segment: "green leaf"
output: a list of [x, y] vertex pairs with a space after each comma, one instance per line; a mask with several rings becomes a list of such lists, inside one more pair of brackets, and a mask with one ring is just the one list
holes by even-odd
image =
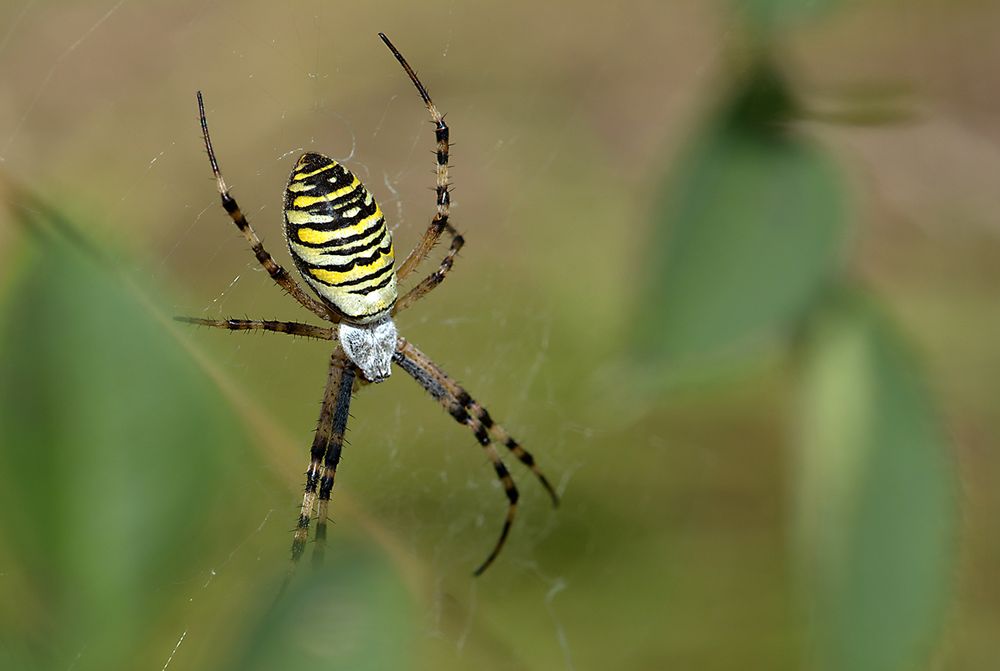
[[676, 173], [665, 186], [655, 217], [656, 228], [643, 298], [635, 328], [634, 351], [639, 359], [675, 370], [741, 349], [798, 322], [838, 268], [848, 225], [846, 200], [836, 168], [821, 151], [788, 130], [788, 121], [795, 117], [795, 107], [781, 79], [766, 66], [755, 74], [748, 85], [726, 105], [720, 117], [677, 163]]
[[349, 669], [358, 671], [413, 668], [413, 609], [407, 590], [383, 553], [362, 545], [340, 539], [335, 557], [329, 557], [320, 570], [304, 571], [261, 618], [230, 668], [241, 671], [284, 669], [289, 671], [321, 669]]
[[4, 430], [0, 452], [0, 530], [7, 564], [5, 586], [18, 595], [19, 608], [0, 607], [0, 627], [11, 640], [5, 653], [24, 660], [22, 668], [120, 669], [148, 635], [160, 609], [172, 594], [167, 587], [191, 570], [186, 564], [195, 553], [178, 551], [203, 541], [205, 509], [225, 495], [223, 467], [235, 460], [241, 437], [229, 413], [218, 402], [215, 388], [125, 281], [64, 237], [45, 232], [48, 224], [58, 228], [69, 222], [52, 220], [52, 213], [36, 208], [18, 212], [23, 227], [36, 233], [0, 311], [0, 425]]
[[818, 16], [833, 9], [839, 4], [841, 0], [734, 0], [733, 5], [734, 9], [745, 16], [752, 27], [760, 33], [767, 35], [790, 24]]
[[914, 668], [931, 651], [949, 594], [955, 539], [955, 476], [949, 450], [922, 381], [919, 367], [898, 335], [872, 305], [859, 296], [845, 296], [823, 313], [809, 330], [798, 441], [797, 510], [799, 514], [797, 539], [816, 627], [816, 668], [833, 671], [891, 671]]

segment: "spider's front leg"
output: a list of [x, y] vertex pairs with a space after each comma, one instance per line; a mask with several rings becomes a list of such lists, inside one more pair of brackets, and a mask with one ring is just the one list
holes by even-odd
[[493, 421], [486, 409], [477, 403], [460, 385], [447, 375], [423, 353], [403, 338], [399, 338], [393, 361], [413, 378], [444, 407], [455, 420], [469, 427], [489, 458], [502, 485], [508, 501], [508, 510], [499, 538], [490, 554], [473, 574], [478, 576], [488, 568], [498, 555], [505, 543], [514, 519], [519, 498], [519, 493], [510, 474], [493, 444], [494, 441], [501, 442], [524, 464], [532, 470], [557, 506], [559, 502], [557, 494], [536, 464], [533, 456], [517, 443], [503, 427]]
[[301, 509], [292, 543], [292, 561], [297, 562], [303, 554], [308, 537], [308, 530], [314, 508], [318, 508], [316, 535], [317, 545], [314, 560], [322, 561], [326, 531], [327, 509], [341, 455], [348, 418], [355, 373], [354, 365], [347, 360], [342, 350], [338, 347], [332, 355], [318, 423], [310, 453], [310, 463], [306, 473], [306, 482]]

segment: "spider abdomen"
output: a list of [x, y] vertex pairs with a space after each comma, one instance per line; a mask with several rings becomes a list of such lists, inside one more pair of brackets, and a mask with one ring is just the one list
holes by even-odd
[[383, 214], [372, 195], [352, 172], [331, 158], [315, 153], [306, 153], [299, 158], [286, 186], [284, 211], [286, 239], [295, 264], [304, 278], [317, 294], [351, 322], [365, 324], [381, 318], [391, 310], [397, 298], [393, 245]]

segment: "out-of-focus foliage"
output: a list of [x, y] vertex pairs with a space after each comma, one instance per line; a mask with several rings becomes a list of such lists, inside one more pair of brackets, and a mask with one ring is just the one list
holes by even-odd
[[[995, 671], [997, 664], [1000, 468], [998, 258], [1000, 95], [988, 83], [1000, 57], [998, 4], [750, 0], [746, 2], [330, 2], [21, 0], [0, 4], [0, 165], [71, 217], [67, 222], [37, 200], [16, 220], [0, 207], [0, 668], [208, 670], [266, 668], [814, 670]], [[556, 512], [521, 463], [507, 462], [521, 492], [518, 517], [501, 558], [477, 581], [468, 575], [496, 537], [506, 501], [476, 439], [403, 374], [357, 392], [334, 496], [325, 566], [304, 565], [280, 597], [330, 343], [177, 325], [163, 315], [311, 320], [266, 276], [221, 208], [200, 139], [193, 92], [203, 89], [225, 178], [272, 255], [293, 271], [281, 234], [281, 190], [298, 152], [323, 151], [353, 169], [381, 203], [401, 259], [433, 216], [434, 133], [415, 90], [375, 35], [389, 33], [422, 77], [452, 129], [453, 219], [467, 242], [442, 287], [398, 319], [399, 330], [457, 378], [536, 458], [563, 496]], [[23, 231], [51, 226], [94, 242], [74, 251]], [[432, 272], [447, 247], [439, 244], [419, 274]]]
[[956, 491], [951, 456], [918, 366], [905, 343], [869, 300], [854, 293], [840, 296], [818, 315], [809, 330], [795, 458], [799, 466], [793, 477], [799, 546], [813, 610], [816, 669], [875, 671], [916, 668], [924, 661], [943, 619], [951, 585], [956, 536]]
[[801, 318], [836, 271], [848, 225], [846, 204], [839, 177], [828, 157], [789, 129], [797, 111], [784, 84], [771, 68], [761, 68], [729, 102], [688, 152], [679, 159], [661, 195], [651, 256], [648, 284], [636, 332], [638, 356], [663, 364], [655, 370], [661, 375], [682, 366], [737, 349], [791, 327]]
[[828, 11], [841, 4], [843, 0], [730, 0], [735, 11], [744, 15], [753, 28], [765, 34], [786, 27], [790, 23], [814, 17]]
[[[253, 459], [242, 429], [220, 401], [216, 385], [181, 346], [142, 290], [78, 234], [82, 228], [44, 202], [20, 193], [16, 221], [29, 234], [22, 263], [6, 297], [0, 329], [0, 421], [5, 447], [0, 452], [0, 528], [9, 542], [5, 580], [16, 583], [17, 599], [0, 607], [1, 668], [64, 669], [126, 668], [143, 654], [143, 644], [174, 605], [175, 597], [163, 584], [182, 583], [211, 559], [210, 514], [218, 504], [235, 498], [234, 466]], [[408, 596], [386, 558], [340, 537], [327, 571], [301, 573], [269, 608], [262, 609], [256, 631], [243, 632], [246, 642], [231, 654], [234, 669], [312, 668], [318, 663], [353, 669], [400, 668], [409, 653]], [[279, 591], [275, 581], [269, 579], [254, 587], [270, 601]], [[263, 574], [278, 574], [279, 564]]]
[[36, 231], [21, 261], [22, 267], [4, 299], [0, 344], [0, 413], [4, 448], [0, 453], [0, 524], [8, 541], [9, 579], [17, 580], [19, 607], [8, 599], [0, 610], [10, 668], [67, 668], [75, 664], [76, 668], [121, 668], [148, 633], [149, 615], [163, 607], [166, 593], [153, 587], [184, 575], [177, 548], [198, 545], [204, 534], [202, 507], [225, 494], [231, 482], [223, 476], [223, 465], [237, 454], [242, 435], [229, 414], [215, 402], [207, 378], [115, 273], [50, 230], [46, 214], [26, 207], [19, 210], [20, 225]]
[[355, 550], [335, 555], [320, 571], [307, 571], [259, 620], [237, 651], [231, 667], [232, 671], [321, 668], [371, 670], [407, 668], [412, 651], [413, 617], [409, 598], [396, 573], [382, 555]]
[[[776, 70], [765, 67], [756, 70], [679, 162], [663, 193], [649, 261], [652, 269], [639, 313], [635, 355], [658, 364], [647, 373], [667, 380], [721, 355], [754, 351], [745, 346], [776, 334], [796, 335], [784, 343], [801, 347], [806, 354], [799, 381], [802, 396], [795, 447], [800, 467], [794, 481], [798, 551], [804, 560], [801, 587], [813, 624], [808, 655], [815, 668], [833, 671], [894, 671], [923, 663], [939, 631], [952, 585], [956, 517], [950, 447], [937, 424], [937, 413], [903, 337], [889, 328], [873, 302], [842, 287], [854, 283], [843, 274], [842, 254], [852, 222], [838, 172], [830, 157], [802, 137], [800, 112]], [[778, 3], [755, 3], [748, 12], [778, 11]]]

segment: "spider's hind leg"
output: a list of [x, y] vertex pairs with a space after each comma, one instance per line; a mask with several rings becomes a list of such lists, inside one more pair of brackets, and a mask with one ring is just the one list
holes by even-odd
[[303, 306], [322, 319], [333, 322], [339, 321], [337, 315], [324, 304], [306, 293], [283, 267], [277, 263], [266, 249], [246, 218], [236, 200], [231, 194], [221, 173], [208, 128], [207, 120], [202, 93], [198, 90], [197, 97], [200, 123], [205, 147], [224, 209], [249, 244], [258, 262], [268, 273], [274, 282]]
[[408, 291], [396, 304], [393, 313], [399, 313], [420, 299], [440, 284], [452, 268], [454, 260], [464, 244], [464, 238], [449, 222], [451, 202], [451, 183], [449, 175], [450, 131], [442, 113], [438, 110], [426, 89], [404, 57], [383, 33], [378, 34], [392, 53], [414, 85], [430, 115], [434, 127], [436, 148], [435, 215], [420, 240], [403, 261], [397, 272], [398, 280], [403, 282], [428, 255], [441, 236], [446, 233], [452, 238], [449, 250], [437, 269]]
[[449, 250], [436, 270], [412, 288], [398, 300], [392, 314], [398, 314], [419, 300], [439, 285], [453, 268], [454, 260], [464, 244], [464, 237], [450, 224], [445, 224], [444, 228], [449, 234], [452, 240]]

